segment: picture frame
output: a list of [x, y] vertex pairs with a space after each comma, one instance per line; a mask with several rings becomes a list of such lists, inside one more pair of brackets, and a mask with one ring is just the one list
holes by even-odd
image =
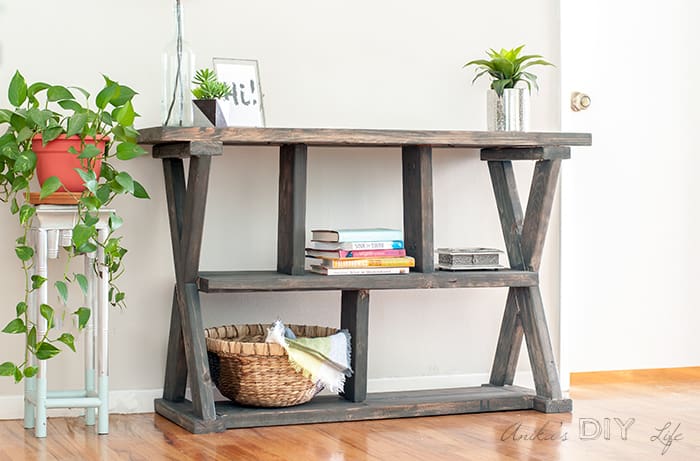
[[265, 121], [262, 89], [260, 81], [258, 61], [250, 59], [224, 58], [214, 58], [213, 63], [215, 71], [219, 80], [231, 85], [232, 93], [221, 101], [222, 109], [227, 126], [265, 127]]

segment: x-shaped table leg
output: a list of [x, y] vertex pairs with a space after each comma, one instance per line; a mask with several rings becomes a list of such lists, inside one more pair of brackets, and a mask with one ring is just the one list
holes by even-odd
[[[498, 207], [507, 252], [512, 269], [538, 272], [562, 159], [569, 156], [568, 148], [543, 149], [482, 150], [482, 159], [487, 160]], [[539, 286], [529, 287], [510, 287], [507, 300], [489, 384], [497, 386], [512, 385], [522, 342], [524, 336], [526, 342], [536, 390], [535, 409], [547, 412], [565, 412], [571, 410], [571, 400], [563, 399]], [[523, 215], [514, 175], [511, 159], [522, 158], [522, 152], [537, 160], [534, 171], [525, 215]]]
[[[221, 155], [223, 148], [222, 144], [214, 142], [192, 142], [154, 146], [154, 157], [162, 157], [170, 223], [173, 254], [176, 277], [164, 385], [164, 401], [183, 402], [188, 374], [192, 400], [192, 412], [201, 427], [194, 431], [224, 430], [223, 425], [216, 420], [212, 383], [207, 358], [197, 281], [209, 176], [212, 155]], [[189, 158], [189, 167], [187, 183], [185, 183], [183, 158]]]

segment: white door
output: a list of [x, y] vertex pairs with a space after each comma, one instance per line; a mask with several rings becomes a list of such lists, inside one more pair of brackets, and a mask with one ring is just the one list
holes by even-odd
[[[695, 88], [700, 82], [700, 31], [695, 23], [700, 17], [700, 3], [695, 0], [588, 0], [561, 0], [562, 131], [592, 132], [594, 147], [573, 149], [572, 159], [564, 162], [562, 174], [562, 241], [561, 366], [563, 387], [568, 388], [568, 372], [689, 366], [700, 364], [700, 335], [696, 334], [700, 311], [694, 288], [698, 282], [700, 254], [700, 183], [699, 174], [700, 154], [695, 133], [700, 129], [700, 92]], [[574, 113], [569, 107], [571, 93], [578, 90], [591, 96], [589, 109]]]

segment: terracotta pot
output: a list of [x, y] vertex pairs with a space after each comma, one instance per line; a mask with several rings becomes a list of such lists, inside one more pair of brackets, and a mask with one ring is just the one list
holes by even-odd
[[[81, 140], [77, 135], [67, 138], [63, 134], [43, 147], [41, 134], [32, 138], [32, 150], [36, 153], [37, 159], [36, 172], [38, 180], [41, 186], [50, 176], [58, 176], [66, 191], [73, 192], [81, 192], [85, 190], [84, 182], [75, 169], [86, 170], [77, 155], [68, 151], [72, 146], [78, 153], [82, 152]], [[85, 140], [85, 144], [94, 144], [104, 154], [106, 137], [98, 141], [88, 136]], [[98, 178], [101, 170], [102, 154], [95, 161], [95, 173]]]

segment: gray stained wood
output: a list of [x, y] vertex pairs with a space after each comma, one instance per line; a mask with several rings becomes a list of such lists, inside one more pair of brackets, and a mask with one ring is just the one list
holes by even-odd
[[306, 232], [305, 228], [306, 206], [307, 152], [307, 146], [302, 144], [285, 144], [280, 147], [279, 165], [278, 240], [278, 257], [277, 270], [282, 273], [293, 275], [304, 275]]
[[534, 286], [540, 281], [536, 272], [507, 270], [485, 271], [438, 271], [431, 273], [423, 273], [413, 272], [408, 274], [386, 275], [329, 276], [307, 273], [302, 276], [291, 276], [272, 271], [209, 271], [201, 272], [198, 281], [199, 290], [208, 293], [271, 291], [343, 290], [362, 289], [421, 289], [524, 286]]
[[[193, 397], [192, 404], [194, 413], [204, 421], [215, 419], [212, 385], [209, 373], [199, 301], [199, 293], [195, 284], [197, 279], [202, 238], [204, 214], [208, 185], [211, 158], [207, 156], [194, 156], [190, 160], [187, 184], [184, 183], [184, 166], [181, 158], [167, 158], [163, 159], [168, 205], [176, 280], [174, 303], [177, 307], [171, 319], [171, 335], [179, 329], [180, 333], [171, 336], [168, 347], [166, 369], [166, 380], [164, 384], [164, 394], [178, 400], [183, 398], [187, 375], [191, 378], [190, 383]], [[186, 375], [180, 362], [184, 357], [187, 370]], [[197, 142], [185, 143], [185, 148], [196, 146]], [[154, 151], [159, 152], [161, 146], [155, 146]]]
[[563, 159], [569, 159], [571, 156], [571, 151], [569, 147], [555, 146], [557, 147], [546, 147], [524, 148], [518, 149], [515, 158], [511, 148], [503, 148], [481, 149], [481, 160], [488, 161], [521, 160], [540, 160]]
[[[234, 427], [382, 418], [534, 408], [546, 412], [571, 411], [571, 400], [562, 398], [539, 288], [538, 272], [561, 161], [571, 156], [569, 146], [590, 145], [591, 135], [584, 133], [547, 133], [257, 128], [188, 128], [159, 127], [142, 130], [139, 140], [143, 144], [154, 144], [153, 156], [163, 161], [176, 278], [163, 399], [156, 400], [156, 412], [193, 432], [215, 432]], [[226, 402], [215, 406], [203, 332], [199, 292], [296, 291], [306, 290], [341, 290], [341, 325], [352, 333], [354, 375], [347, 382], [343, 400], [322, 398], [292, 409], [242, 409]], [[489, 385], [477, 389], [367, 395], [367, 376], [369, 289], [464, 288], [468, 287], [510, 287]], [[407, 252], [416, 258], [416, 267], [409, 275], [325, 276], [304, 272], [307, 146], [401, 146], [404, 225]], [[223, 145], [280, 145], [278, 248], [277, 271], [253, 271], [199, 272], [199, 264], [211, 158], [224, 153]], [[511, 270], [450, 272], [434, 271], [433, 231], [432, 147], [482, 148], [481, 158], [488, 161]], [[511, 160], [536, 160], [525, 216], [519, 201]], [[525, 338], [536, 385], [535, 392], [511, 387], [523, 336]], [[184, 401], [184, 389], [189, 376], [193, 401]], [[189, 175], [185, 185], [183, 161], [190, 158]]]
[[[514, 173], [512, 161], [503, 160], [499, 161], [488, 161], [488, 165], [500, 220], [502, 231], [510, 265], [512, 269], [524, 270], [525, 264], [521, 243], [523, 223], [523, 214]], [[513, 384], [518, 361], [523, 340], [523, 333], [515, 291], [511, 288], [508, 294], [495, 355], [489, 382], [494, 385], [500, 385]], [[510, 155], [507, 150], [499, 150], [499, 154]], [[485, 152], [482, 151], [482, 160]]]
[[[220, 417], [220, 421], [226, 429], [342, 421], [373, 420], [382, 419], [517, 410], [528, 410], [534, 408], [535, 395], [530, 389], [514, 386], [481, 386], [476, 387], [367, 394], [367, 399], [359, 403], [333, 396], [320, 396], [303, 405], [281, 408], [253, 408], [240, 406], [230, 401], [217, 402], [216, 409]], [[198, 426], [198, 420], [192, 413], [188, 402], [171, 402], [160, 399], [156, 401], [156, 409], [160, 414], [177, 415], [178, 424], [194, 433], [211, 432], [206, 426]]]
[[432, 149], [428, 146], [409, 145], [402, 148], [402, 175], [404, 242], [407, 254], [415, 258], [415, 272], [434, 272], [433, 226]]
[[[164, 387], [164, 398], [174, 401], [184, 400], [187, 381], [187, 361], [180, 359], [185, 356], [184, 343], [177, 296], [177, 286], [174, 286], [170, 330], [168, 341]], [[185, 196], [185, 181], [183, 160], [178, 158], [167, 158], [162, 161], [170, 225], [172, 249], [175, 260], [180, 260], [180, 240], [182, 233]], [[158, 153], [163, 146], [155, 146], [153, 149], [154, 153]]]
[[151, 145], [195, 141], [216, 141], [228, 145], [266, 145], [303, 144], [311, 146], [346, 146], [353, 147], [381, 146], [428, 145], [434, 147], [458, 147], [469, 148], [508, 147], [591, 146], [591, 135], [586, 133], [493, 132], [475, 131], [421, 130], [384, 130], [315, 128], [311, 129], [293, 128], [254, 128], [240, 127], [218, 128], [186, 127], [154, 127], [139, 130], [139, 143]]
[[352, 376], [347, 378], [344, 388], [343, 397], [351, 402], [361, 402], [365, 400], [367, 393], [368, 330], [369, 314], [369, 290], [344, 290], [341, 294], [341, 317], [340, 321], [341, 329], [347, 329], [351, 336], [351, 367], [353, 371]]
[[223, 154], [223, 146], [221, 142], [215, 141], [182, 141], [170, 144], [157, 144], [158, 148], [153, 150], [152, 155], [155, 158], [165, 159], [168, 158], [177, 158], [184, 159], [193, 156], [218, 156]]

